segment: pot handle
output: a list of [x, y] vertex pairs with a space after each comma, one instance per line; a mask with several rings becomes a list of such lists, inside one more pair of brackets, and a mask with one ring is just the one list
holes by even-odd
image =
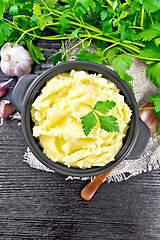
[[36, 74], [28, 74], [30, 75], [25, 75], [20, 78], [15, 87], [12, 94], [12, 102], [15, 107], [17, 111], [21, 113], [21, 110], [24, 97], [27, 91], [27, 90], [33, 81], [38, 75]]
[[147, 146], [148, 142], [150, 138], [150, 131], [147, 125], [140, 119], [139, 120], [139, 133], [135, 144], [133, 149], [131, 153], [127, 158], [128, 159], [135, 159], [140, 158], [144, 151]]

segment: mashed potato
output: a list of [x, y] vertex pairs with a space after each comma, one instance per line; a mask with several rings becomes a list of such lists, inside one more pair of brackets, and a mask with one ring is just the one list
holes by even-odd
[[[47, 82], [45, 87], [42, 90], [40, 94], [35, 100], [32, 105], [31, 112], [32, 119], [35, 124], [33, 128], [33, 136], [39, 139], [39, 142], [43, 149], [44, 154], [49, 158], [55, 162], [59, 162], [69, 167], [88, 168], [95, 166], [104, 166], [109, 162], [114, 160], [115, 156], [120, 150], [123, 143], [122, 141], [126, 134], [131, 116], [131, 111], [127, 104], [124, 101], [124, 96], [120, 95], [118, 89], [115, 84], [104, 78], [100, 75], [90, 74], [84, 71], [77, 71], [73, 70], [69, 73], [67, 72], [55, 76]], [[94, 106], [97, 101], [105, 101], [107, 100], [113, 101], [117, 104], [106, 115], [112, 115], [117, 118], [120, 131], [110, 133], [100, 128], [98, 124], [92, 129], [88, 136], [84, 134], [80, 118], [92, 111], [88, 105]]]

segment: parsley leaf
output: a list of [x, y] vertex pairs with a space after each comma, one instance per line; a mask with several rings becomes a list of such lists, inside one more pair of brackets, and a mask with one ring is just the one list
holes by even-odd
[[154, 12], [160, 9], [160, 4], [159, 0], [143, 0], [144, 9], [150, 11], [150, 12]]
[[156, 128], [158, 134], [160, 134], [160, 126], [159, 124]]
[[147, 43], [145, 47], [144, 47], [142, 51], [141, 50], [139, 56], [150, 58], [153, 58], [160, 59], [160, 49], [159, 47], [155, 47], [157, 46], [152, 42], [153, 43]]
[[125, 70], [125, 69], [129, 69], [131, 66], [132, 61], [131, 57], [127, 54], [121, 54], [114, 58], [112, 64], [113, 62], [112, 66], [113, 64], [114, 69], [118, 75], [119, 75], [122, 80], [126, 81], [128, 85], [129, 85], [132, 90], [133, 88], [133, 86], [128, 82], [131, 81], [133, 78], [131, 76], [127, 75], [126, 71]]
[[67, 62], [68, 60], [67, 53], [65, 53], [62, 59], [63, 62]]
[[2, 21], [0, 21], [0, 45], [2, 45], [7, 39], [10, 35], [11, 33], [12, 28], [6, 23]]
[[157, 38], [154, 40], [157, 47], [160, 45], [160, 38]]
[[[60, 61], [61, 63], [62, 59], [63, 52], [57, 52], [57, 53], [51, 56], [50, 58], [52, 58], [52, 61], [54, 66]], [[65, 59], [64, 58], [64, 60], [65, 60]]]
[[26, 44], [27, 42], [27, 46], [29, 50], [29, 53], [31, 57], [35, 62], [39, 64], [39, 60], [45, 60], [44, 54], [42, 53], [43, 49], [39, 47], [34, 45], [32, 41], [27, 41]]
[[146, 76], [149, 77], [150, 75], [150, 78], [156, 87], [160, 88], [160, 62], [158, 63], [153, 63], [148, 66], [146, 72]]
[[155, 24], [151, 27], [153, 28], [160, 32], [160, 23], [156, 23], [158, 24]]
[[47, 25], [52, 23], [52, 18], [49, 14], [49, 16], [43, 16], [40, 5], [39, 5], [35, 3], [34, 2], [33, 11], [34, 15], [35, 13], [36, 19], [37, 24], [42, 32], [44, 29]]
[[151, 29], [147, 29], [142, 32], [139, 33], [138, 38], [142, 40], [143, 41], [149, 41], [156, 37], [160, 36], [160, 32], [157, 30], [153, 28], [149, 28]]
[[70, 28], [69, 23], [69, 21], [67, 17], [69, 13], [69, 11], [65, 11], [67, 12], [64, 12], [61, 16], [59, 20], [59, 30], [61, 35], [64, 36], [64, 34], [66, 30], [66, 29]]
[[149, 102], [154, 103], [155, 107], [156, 108], [154, 108], [156, 112], [160, 112], [160, 93], [157, 94], [153, 96], [148, 97]]
[[100, 101], [97, 102], [94, 107], [94, 110], [96, 110], [104, 114], [108, 113], [109, 111], [110, 110], [116, 105], [115, 102], [107, 100], [107, 101], [104, 102]]
[[80, 118], [83, 120], [81, 122], [83, 126], [82, 127], [86, 136], [88, 136], [89, 132], [90, 133], [94, 126], [96, 126], [97, 120], [92, 110], [91, 112], [86, 115]]
[[160, 93], [157, 94], [153, 96], [148, 97], [149, 102], [153, 103], [154, 105], [154, 109], [153, 110], [156, 115], [157, 118], [160, 119]]
[[107, 18], [107, 15], [108, 17], [107, 11], [103, 10], [100, 14], [102, 22], [103, 21]]
[[73, 38], [76, 38], [78, 35], [80, 28], [78, 28], [74, 30], [70, 35], [69, 41], [70, 40]]
[[108, 132], [119, 132], [119, 127], [117, 122], [117, 118], [116, 118], [112, 116], [102, 116], [98, 115], [98, 116], [100, 123], [101, 128]]
[[14, 17], [15, 16], [19, 14], [19, 12], [18, 5], [16, 3], [15, 5], [11, 6], [10, 11]]
[[120, 50], [118, 49], [120, 48], [114, 47], [112, 48], [107, 51], [106, 50], [105, 57], [105, 59], [106, 57], [105, 62], [110, 65], [112, 64], [114, 58], [116, 57], [117, 53], [119, 53]]
[[104, 59], [103, 57], [99, 56], [94, 53], [88, 52], [90, 51], [88, 51], [84, 50], [80, 51], [80, 53], [75, 56], [77, 57], [76, 60], [81, 61], [88, 61], [95, 62], [101, 64], [102, 64], [102, 63]]
[[129, 69], [131, 66], [132, 61], [131, 57], [127, 54], [123, 53], [125, 54], [118, 55], [113, 61], [113, 66], [118, 75], [123, 79], [123, 78], [125, 74], [125, 69]]
[[76, 3], [78, 3], [82, 5], [85, 9], [85, 10], [89, 12], [91, 8], [92, 9], [95, 8], [96, 4], [95, 4], [94, 0], [77, 0]]
[[160, 120], [160, 112], [155, 112], [157, 111], [153, 110], [155, 113], [157, 118]]
[[102, 22], [102, 29], [104, 34], [107, 33], [108, 33], [112, 32], [113, 28], [112, 27], [112, 19]]
[[107, 113], [116, 105], [115, 102], [107, 100], [105, 102], [99, 101], [98, 100], [93, 109], [90, 105], [89, 105], [91, 108], [93, 110], [86, 115], [82, 117], [81, 118], [82, 127], [86, 136], [88, 136], [88, 135], [93, 128], [95, 125], [96, 127], [97, 119], [98, 117], [99, 121], [101, 129], [103, 129], [108, 132], [119, 132], [119, 127], [117, 122], [117, 118], [113, 117], [112, 115], [110, 116], [102, 116], [97, 113], [97, 111], [103, 113], [101, 114], [105, 114]]
[[59, 1], [57, 0], [44, 0], [44, 1], [48, 7], [52, 9], [53, 8], [55, 8], [55, 4]]

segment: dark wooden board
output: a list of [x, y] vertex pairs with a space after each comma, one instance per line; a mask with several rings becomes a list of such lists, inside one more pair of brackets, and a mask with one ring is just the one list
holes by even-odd
[[[85, 202], [80, 196], [80, 192], [87, 182], [78, 180], [72, 181], [65, 181], [66, 177], [55, 173], [50, 173], [31, 168], [28, 164], [23, 161], [23, 155], [27, 147], [21, 128], [18, 124], [17, 120], [11, 121], [9, 118], [0, 128], [0, 239], [4, 240], [8, 239], [20, 240], [25, 239], [29, 240], [36, 239], [77, 240], [86, 239], [91, 240], [95, 239], [99, 240], [103, 240], [107, 239], [112, 240], [160, 240], [160, 170], [151, 171], [131, 178], [127, 181], [119, 183], [104, 183], [90, 202]], [[60, 43], [50, 42], [40, 42], [37, 44], [45, 49], [45, 55], [48, 57], [60, 49]], [[51, 60], [47, 60], [39, 65], [35, 65], [33, 69], [33, 73], [40, 73], [52, 65]], [[10, 99], [11, 93], [16, 82], [16, 77], [10, 85], [6, 98]], [[9, 79], [0, 71], [0, 80], [3, 81]]]

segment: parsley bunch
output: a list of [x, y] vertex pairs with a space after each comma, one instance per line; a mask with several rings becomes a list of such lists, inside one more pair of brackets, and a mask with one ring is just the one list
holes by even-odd
[[116, 105], [115, 102], [107, 100], [108, 101], [103, 102], [98, 100], [93, 109], [90, 105], [89, 105], [92, 110], [91, 112], [90, 112], [86, 115], [82, 117], [81, 116], [81, 121], [84, 132], [87, 137], [88, 135], [92, 129], [96, 126], [97, 122], [99, 121], [99, 122], [101, 129], [103, 129], [108, 132], [119, 132], [119, 127], [117, 122], [117, 118], [113, 117], [112, 115], [108, 116], [99, 115], [97, 112], [97, 111], [105, 115], [106, 114]]
[[[32, 0], [28, 1], [22, 0], [0, 0], [0, 47], [6, 41], [13, 41], [14, 45], [17, 43], [24, 45], [28, 48], [30, 54], [34, 61], [38, 63], [45, 59], [42, 48], [38, 47], [34, 43], [36, 39], [55, 40], [61, 40], [77, 38], [83, 49], [77, 55], [77, 60], [85, 60], [100, 63], [104, 62], [112, 66], [119, 76], [131, 86], [130, 81], [132, 77], [128, 75], [126, 71], [130, 68], [132, 61], [131, 56], [141, 59], [148, 65], [146, 73], [157, 87], [160, 87], [160, 21], [160, 0], [127, 0], [123, 3], [119, 0]], [[59, 61], [67, 61], [67, 53], [77, 45], [77, 44], [67, 51], [62, 50], [52, 56], [54, 66]], [[88, 52], [87, 49], [91, 43], [95, 43], [95, 53]], [[51, 36], [45, 35], [45, 29], [49, 30]], [[9, 13], [9, 18], [7, 17]]]

